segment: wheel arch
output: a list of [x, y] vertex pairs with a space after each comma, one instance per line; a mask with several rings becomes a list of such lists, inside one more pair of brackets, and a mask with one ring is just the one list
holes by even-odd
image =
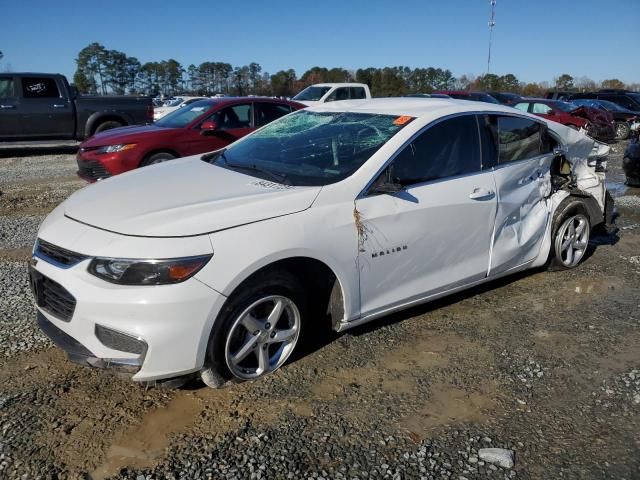
[[605, 221], [605, 216], [596, 199], [590, 194], [584, 191], [577, 189], [569, 190], [569, 195], [559, 203], [554, 212], [554, 220], [559, 215], [564, 213], [564, 211], [570, 202], [580, 201], [583, 205], [590, 222], [592, 228], [601, 224]]
[[95, 112], [86, 120], [85, 134], [85, 138], [87, 138], [94, 134], [96, 130], [100, 124], [109, 121], [115, 121], [120, 123], [124, 126], [129, 125], [130, 121], [124, 116], [116, 114], [111, 113], [99, 112]]
[[138, 163], [139, 168], [143, 163], [145, 161], [153, 155], [160, 153], [167, 153], [172, 155], [176, 158], [180, 158], [181, 156], [177, 151], [171, 148], [167, 147], [156, 147], [144, 153], [141, 157]]
[[326, 314], [330, 323], [331, 328], [335, 329], [345, 318], [345, 312], [349, 312], [348, 305], [350, 297], [345, 289], [346, 280], [339, 274], [337, 269], [317, 257], [306, 254], [296, 254], [288, 256], [283, 256], [279, 258], [272, 258], [262, 263], [256, 264], [246, 269], [234, 279], [228, 287], [228, 298], [231, 298], [236, 291], [251, 282], [274, 271], [285, 271], [294, 275], [301, 283], [304, 290], [315, 294], [310, 300], [323, 308], [325, 303], [327, 309]]

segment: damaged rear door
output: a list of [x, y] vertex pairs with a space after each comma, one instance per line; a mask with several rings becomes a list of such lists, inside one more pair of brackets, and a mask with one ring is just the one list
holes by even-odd
[[492, 168], [484, 169], [481, 161], [479, 125], [475, 114], [466, 114], [445, 119], [429, 127], [402, 148], [363, 195], [356, 200], [355, 211], [360, 236], [358, 261], [361, 293], [361, 310], [363, 315], [372, 314], [485, 278], [487, 274], [491, 238], [496, 210], [496, 199]]
[[551, 193], [550, 168], [554, 157], [553, 142], [548, 134], [546, 125], [531, 119], [517, 116], [501, 115], [484, 115], [483, 122], [484, 152], [494, 157], [494, 174], [498, 204], [492, 243], [489, 275], [496, 275], [516, 268], [529, 262], [538, 256], [547, 227], [550, 211], [548, 200]]

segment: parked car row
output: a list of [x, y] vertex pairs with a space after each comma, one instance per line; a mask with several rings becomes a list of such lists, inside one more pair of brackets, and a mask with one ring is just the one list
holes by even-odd
[[629, 92], [609, 91], [571, 95], [566, 92], [549, 92], [546, 98], [526, 98], [513, 93], [502, 92], [448, 91], [443, 90], [428, 94], [417, 94], [417, 96], [431, 97], [445, 95], [453, 98], [490, 103], [499, 103], [538, 115], [576, 129], [584, 129], [587, 134], [600, 141], [626, 140], [632, 131], [640, 128], [640, 103], [636, 106], [634, 101], [640, 102], [640, 93]]

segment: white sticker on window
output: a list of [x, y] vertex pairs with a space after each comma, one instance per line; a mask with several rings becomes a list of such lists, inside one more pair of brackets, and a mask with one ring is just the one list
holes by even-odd
[[204, 108], [206, 107], [192, 107], [190, 111], [196, 112], [200, 112], [206, 109]]

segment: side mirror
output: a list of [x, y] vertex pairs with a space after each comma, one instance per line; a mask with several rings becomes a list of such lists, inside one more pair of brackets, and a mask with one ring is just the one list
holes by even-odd
[[390, 194], [399, 192], [405, 189], [401, 184], [396, 182], [393, 173], [393, 165], [390, 165], [376, 181], [372, 186], [369, 191], [369, 193], [380, 194]]
[[76, 99], [78, 97], [79, 93], [76, 87], [72, 85], [69, 87], [70, 99], [72, 100]]
[[547, 115], [551, 115], [552, 116], [556, 115], [556, 111], [552, 109], [550, 109], [547, 113]]
[[209, 120], [203, 122], [200, 127], [200, 134], [203, 135], [211, 135], [215, 133], [218, 129], [218, 124], [214, 121]]

